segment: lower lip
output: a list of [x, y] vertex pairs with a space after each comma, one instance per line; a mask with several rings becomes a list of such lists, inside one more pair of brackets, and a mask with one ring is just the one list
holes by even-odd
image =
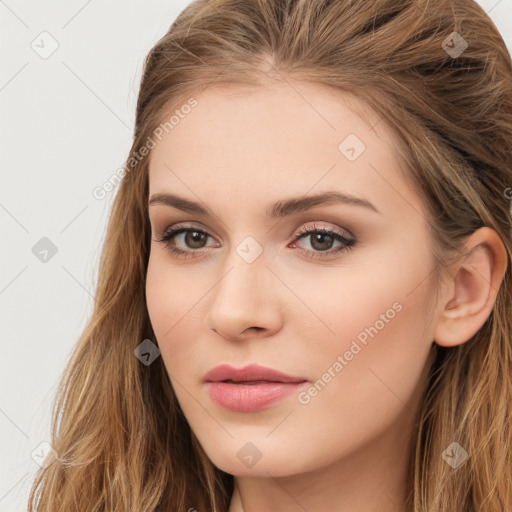
[[242, 412], [252, 412], [260, 410], [273, 404], [298, 391], [300, 387], [304, 386], [307, 382], [292, 383], [270, 382], [263, 382], [260, 384], [238, 384], [226, 382], [208, 382], [208, 388], [209, 394], [213, 401], [225, 408], [233, 411]]

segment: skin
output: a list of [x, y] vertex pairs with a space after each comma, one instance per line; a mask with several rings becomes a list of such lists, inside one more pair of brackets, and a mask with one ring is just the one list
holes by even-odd
[[[152, 237], [146, 289], [148, 310], [163, 360], [182, 410], [208, 457], [221, 469], [235, 476], [235, 489], [228, 512], [303, 511], [405, 511], [408, 443], [433, 354], [433, 343], [450, 347], [466, 342], [482, 326], [491, 311], [506, 265], [505, 248], [494, 231], [484, 227], [467, 239], [466, 254], [455, 262], [437, 297], [428, 278], [433, 268], [424, 204], [398, 173], [393, 134], [361, 100], [316, 84], [290, 81], [269, 83], [262, 87], [210, 87], [195, 97], [199, 103], [150, 153], [150, 196], [169, 191], [207, 206], [215, 215], [208, 217], [156, 203], [149, 207]], [[259, 412], [229, 412], [211, 400], [202, 379], [207, 371], [223, 362], [239, 368], [253, 362], [316, 382], [350, 347], [354, 339], [397, 303], [402, 307], [350, 361], [305, 405], [295, 394]], [[342, 191], [369, 200], [380, 212], [349, 204], [324, 205], [280, 219], [265, 218], [266, 205], [278, 200], [314, 194], [328, 190]], [[334, 228], [355, 237], [357, 244], [348, 251], [327, 255], [343, 243], [328, 239], [323, 252], [311, 234], [297, 240], [298, 229], [312, 226]], [[168, 228], [184, 221], [210, 235], [195, 245], [182, 234], [174, 237], [174, 245], [191, 254], [187, 259], [171, 254], [164, 244], [155, 240]], [[352, 162], [337, 147], [351, 132], [364, 142], [366, 150]], [[249, 235], [264, 249], [255, 262], [247, 263], [235, 249]], [[251, 468], [243, 464], [236, 453], [250, 441], [262, 456]], [[308, 249], [320, 258], [305, 254]]]

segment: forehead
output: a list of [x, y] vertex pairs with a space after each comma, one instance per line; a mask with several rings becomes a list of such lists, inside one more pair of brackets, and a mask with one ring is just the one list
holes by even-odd
[[[337, 188], [375, 198], [375, 202], [397, 201], [413, 194], [398, 172], [396, 142], [390, 129], [366, 103], [353, 95], [311, 82], [283, 81], [266, 86], [212, 86], [193, 96], [198, 105], [179, 116], [179, 122], [166, 132], [150, 153], [150, 194], [165, 191], [178, 191], [190, 197], [192, 189], [208, 204], [216, 198], [229, 197], [238, 198], [233, 207], [239, 208], [241, 201], [248, 205], [257, 198], [264, 202], [290, 195], [302, 195], [327, 189]], [[180, 105], [174, 105], [172, 113], [180, 110]]]

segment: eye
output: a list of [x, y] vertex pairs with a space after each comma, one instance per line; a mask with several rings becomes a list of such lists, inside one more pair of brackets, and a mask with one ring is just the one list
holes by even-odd
[[[302, 228], [297, 235], [293, 245], [295, 245], [297, 240], [308, 239], [313, 250], [303, 249], [303, 253], [314, 258], [321, 258], [342, 252], [350, 249], [355, 246], [356, 242], [355, 238], [350, 238], [344, 233], [333, 228], [317, 227], [313, 223], [313, 226], [306, 226]], [[341, 243], [332, 250], [332, 246], [336, 242]]]
[[186, 225], [176, 225], [166, 230], [156, 241], [164, 243], [169, 252], [178, 256], [186, 258], [191, 256], [193, 251], [184, 250], [176, 247], [176, 241], [180, 240], [186, 244], [190, 249], [201, 249], [205, 247], [204, 243], [210, 236], [206, 232], [192, 226]]
[[[315, 225], [303, 227], [296, 235], [291, 246], [295, 247], [298, 241], [309, 238], [312, 249], [300, 249], [305, 255], [315, 258], [322, 258], [348, 250], [355, 246], [356, 240], [347, 236], [343, 231], [332, 228], [318, 227]], [[191, 255], [206, 247], [205, 243], [211, 236], [204, 231], [193, 226], [180, 224], [168, 229], [159, 237], [155, 241], [164, 243], [167, 249], [170, 253], [182, 258], [195, 257]], [[177, 245], [181, 241], [189, 250], [179, 248]], [[340, 243], [337, 247], [331, 248], [336, 242]]]

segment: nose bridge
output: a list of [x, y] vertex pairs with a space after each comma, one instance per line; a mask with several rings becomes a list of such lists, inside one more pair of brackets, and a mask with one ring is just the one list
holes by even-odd
[[260, 327], [266, 329], [273, 329], [276, 325], [278, 308], [273, 303], [276, 298], [269, 281], [273, 277], [267, 266], [267, 259], [262, 246], [252, 237], [246, 237], [231, 249], [226, 257], [223, 268], [222, 276], [212, 291], [212, 296], [207, 321], [209, 327], [226, 337], [234, 338], [241, 334], [245, 329], [252, 327]]
[[262, 290], [262, 283], [268, 281], [266, 274], [270, 272], [266, 267], [266, 259], [262, 251], [259, 255], [255, 256], [255, 248], [245, 241], [232, 248], [226, 258], [223, 275], [216, 288], [215, 297], [216, 302], [230, 303], [231, 305], [235, 305], [241, 302], [250, 303], [258, 302], [258, 297]]

